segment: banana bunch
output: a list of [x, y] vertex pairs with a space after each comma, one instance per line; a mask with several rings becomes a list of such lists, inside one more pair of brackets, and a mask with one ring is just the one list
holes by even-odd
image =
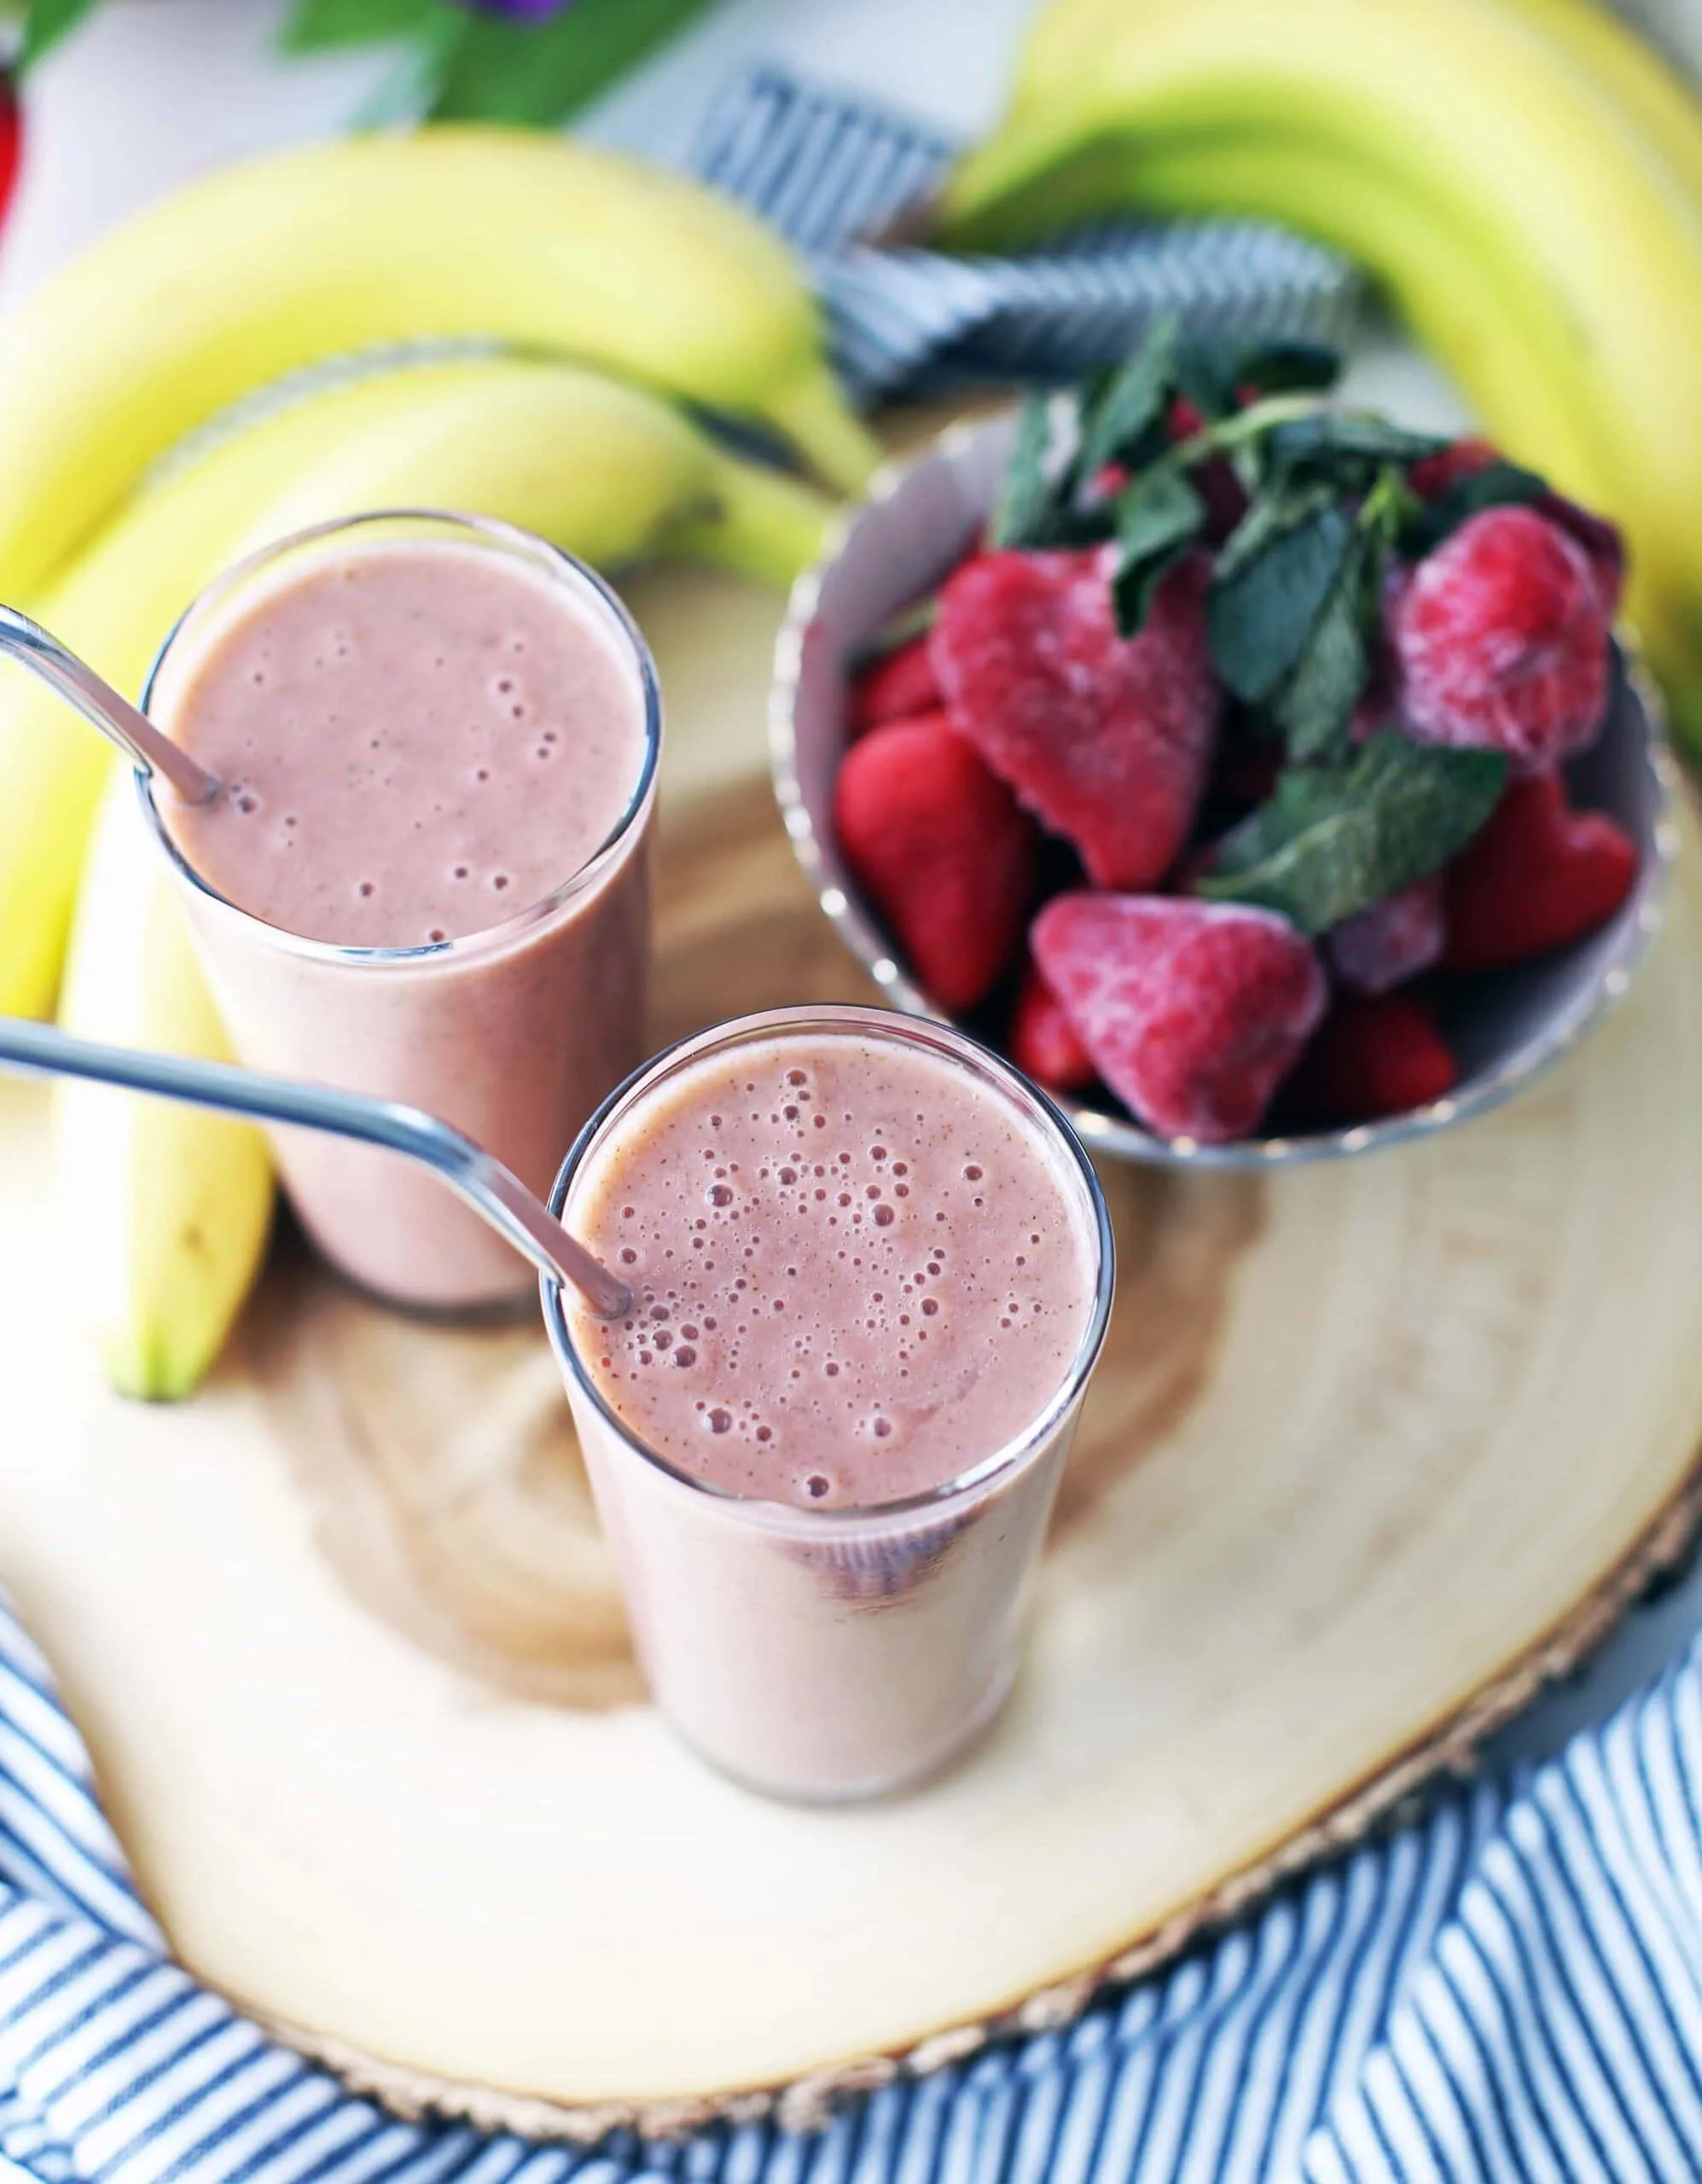
[[876, 460], [873, 444], [841, 401], [822, 351], [816, 308], [789, 253], [750, 214], [700, 186], [568, 138], [488, 127], [443, 125], [404, 136], [356, 137], [215, 172], [113, 231], [10, 319], [0, 352], [0, 598], [32, 594], [118, 509], [152, 462], [228, 404], [294, 370], [376, 346], [434, 338], [485, 337], [536, 353], [572, 356], [650, 387], [772, 427], [835, 485], [860, 485]]
[[[139, 688], [152, 654], [184, 605], [229, 561], [304, 526], [386, 505], [438, 505], [489, 514], [535, 531], [604, 567], [662, 552], [692, 553], [781, 586], [816, 554], [831, 504], [807, 487], [728, 455], [656, 395], [577, 366], [491, 357], [392, 370], [316, 392], [249, 427], [128, 502], [33, 606], [39, 618], [122, 688]], [[218, 1059], [224, 1044], [162, 861], [142, 831], [133, 784], [103, 741], [37, 684], [18, 682], [0, 695], [0, 776], [22, 789], [0, 800], [0, 1010], [40, 1014], [51, 1005], [74, 908], [75, 928], [61, 1003], [63, 1020], [84, 1036]], [[191, 1392], [217, 1355], [260, 1263], [273, 1194], [270, 1164], [258, 1131], [183, 1108], [78, 1085], [56, 1095], [59, 1182], [87, 1245], [88, 1277], [78, 1287], [107, 1374], [125, 1393], [167, 1400]]]
[[940, 212], [943, 237], [962, 247], [1009, 247], [1074, 218], [1119, 208], [1190, 212], [1225, 210], [1275, 217], [1335, 245], [1367, 264], [1414, 330], [1449, 369], [1502, 445], [1624, 524], [1633, 551], [1630, 607], [1687, 741], [1702, 751], [1702, 444], [1689, 425], [1702, 333], [1702, 109], [1664, 64], [1590, 0], [1050, 0], [1030, 36], [1007, 121], [951, 177]]

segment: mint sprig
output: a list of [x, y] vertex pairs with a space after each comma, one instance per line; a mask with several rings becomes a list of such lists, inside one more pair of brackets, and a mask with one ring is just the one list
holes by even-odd
[[1505, 784], [1507, 763], [1502, 753], [1420, 746], [1395, 729], [1385, 729], [1351, 758], [1319, 767], [1289, 767], [1270, 799], [1223, 839], [1211, 873], [1195, 888], [1205, 899], [1248, 903], [1278, 912], [1313, 937], [1448, 863], [1486, 821]]

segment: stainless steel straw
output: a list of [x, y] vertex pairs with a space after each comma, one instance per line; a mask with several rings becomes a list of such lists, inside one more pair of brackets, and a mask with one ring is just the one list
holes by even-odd
[[0, 653], [14, 658], [55, 690], [144, 771], [159, 773], [181, 798], [194, 805], [211, 802], [219, 792], [218, 779], [163, 734], [138, 710], [41, 626], [15, 609], [0, 604]]
[[596, 1316], [618, 1320], [631, 1309], [631, 1293], [588, 1252], [506, 1166], [447, 1124], [419, 1109], [338, 1089], [284, 1079], [229, 1065], [108, 1046], [76, 1038], [52, 1026], [0, 1017], [0, 1067], [30, 1074], [62, 1075], [194, 1104], [251, 1118], [340, 1136], [413, 1159], [433, 1170], [546, 1275], [577, 1292]]

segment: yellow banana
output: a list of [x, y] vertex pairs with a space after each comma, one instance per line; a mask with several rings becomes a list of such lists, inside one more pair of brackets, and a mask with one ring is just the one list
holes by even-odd
[[[816, 554], [829, 505], [799, 484], [727, 456], [654, 396], [575, 367], [491, 358], [411, 369], [322, 391], [248, 427], [168, 481], [139, 496], [35, 607], [38, 618], [121, 689], [135, 692], [170, 624], [208, 579], [236, 555], [307, 524], [386, 504], [426, 502], [499, 516], [538, 531], [601, 566], [679, 547], [783, 584]], [[108, 746], [49, 694], [14, 671], [0, 690], [0, 1013], [40, 1015], [51, 1008], [88, 828], [113, 757]]]
[[[1663, 56], [1600, 0], [1483, 0], [1524, 19], [1569, 53], [1600, 89], [1612, 95], [1687, 189], [1702, 201], [1702, 102]], [[1099, 65], [1107, 46], [1139, 33], [1148, 0], [1051, 0], [1034, 17], [1022, 48], [1009, 105], [1010, 116], [1031, 115], [1071, 96]]]
[[[275, 1190], [264, 1136], [256, 1127], [173, 1103], [69, 1081], [55, 1089], [56, 1183], [66, 1232], [78, 1238], [78, 1302], [107, 1376], [122, 1393], [154, 1400], [175, 1400], [192, 1392], [218, 1355], [264, 1258]], [[128, 771], [112, 780], [90, 851], [67, 973], [62, 1020], [77, 1034], [129, 1046], [214, 1060], [229, 1058], [221, 1025], [201, 979], [166, 865], [147, 834]]]
[[[1443, 355], [1495, 431], [1581, 486], [1535, 413], [1567, 417], [1599, 456], [1608, 490], [1594, 495], [1629, 526], [1634, 549], [1634, 606], [1681, 713], [1701, 730], [1702, 573], [1694, 511], [1702, 502], [1702, 446], [1680, 427], [1691, 408], [1694, 357], [1702, 351], [1702, 215], [1609, 99], [1526, 17], [1474, 0], [1141, 0], [1138, 31], [1107, 48], [1072, 93], [1004, 131], [964, 164], [946, 194], [945, 233], [966, 243], [1033, 233], [1059, 199], [1072, 210], [1147, 202], [1141, 158], [1215, 139], [1224, 150], [1276, 125], [1334, 160], [1345, 193], [1362, 177], [1411, 197], [1430, 231], [1454, 238], [1461, 264], [1490, 270], [1478, 339], [1455, 313], [1432, 313]], [[1409, 304], [1444, 275], [1412, 258], [1408, 229], [1379, 224], [1368, 207], [1354, 248]], [[1536, 358], [1538, 377], [1528, 398], [1484, 369], [1485, 339], [1501, 334]], [[1200, 196], [1167, 200], [1200, 211], [1220, 202], [1211, 160], [1202, 154], [1194, 171]], [[1345, 206], [1330, 230], [1345, 241]]]
[[151, 462], [227, 404], [291, 370], [370, 346], [427, 337], [491, 336], [529, 350], [576, 356], [701, 404], [764, 421], [793, 441], [822, 474], [845, 487], [859, 485], [876, 461], [874, 445], [840, 399], [822, 354], [816, 306], [786, 248], [752, 217], [708, 189], [571, 138], [479, 126], [442, 125], [406, 136], [351, 138], [213, 173], [106, 236], [11, 318], [0, 349], [0, 597], [31, 593], [118, 508]]

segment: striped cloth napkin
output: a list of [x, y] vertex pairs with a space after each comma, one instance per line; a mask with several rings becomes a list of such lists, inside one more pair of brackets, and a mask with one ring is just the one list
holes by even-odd
[[956, 154], [950, 140], [898, 113], [763, 67], [734, 81], [708, 112], [691, 161], [701, 177], [743, 201], [781, 231], [810, 263], [826, 308], [836, 363], [851, 392], [863, 402], [934, 393], [966, 380], [1071, 377], [1124, 356], [1156, 312], [1171, 311], [1198, 334], [1297, 334], [1340, 344], [1351, 334], [1362, 285], [1350, 262], [1279, 227], [1241, 219], [1098, 223], [1042, 253], [1014, 258], [952, 258], [913, 247], [875, 248], [864, 241], [927, 199]]
[[1518, 1783], [1447, 1792], [1426, 1818], [1291, 1885], [1254, 1916], [1090, 2012], [1071, 2030], [991, 2048], [968, 2063], [864, 2097], [808, 2137], [753, 2123], [665, 2146], [615, 2138], [594, 2152], [392, 2119], [261, 2032], [172, 1964], [95, 1797], [87, 1752], [57, 1698], [48, 1665], [0, 1601], [0, 2184], [621, 2184], [671, 2178], [724, 2184], [1690, 2184], [1702, 2174], [1702, 1643], [1612, 1719]]

